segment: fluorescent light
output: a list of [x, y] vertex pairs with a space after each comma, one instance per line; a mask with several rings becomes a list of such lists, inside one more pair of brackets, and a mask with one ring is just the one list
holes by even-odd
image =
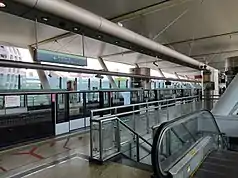
[[48, 21], [49, 20], [48, 17], [42, 17], [43, 22], [44, 21]]
[[0, 2], [0, 8], [5, 8], [7, 6], [2, 2]]
[[79, 29], [76, 27], [73, 28], [74, 31], [78, 31]]
[[120, 22], [116, 23], [121, 27], [123, 27], [123, 24]]

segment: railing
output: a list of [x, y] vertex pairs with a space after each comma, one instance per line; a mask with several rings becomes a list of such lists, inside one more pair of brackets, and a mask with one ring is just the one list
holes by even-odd
[[[95, 129], [99, 132], [92, 132], [94, 136], [90, 138], [95, 139], [99, 141], [93, 145], [92, 144], [91, 158], [102, 162], [111, 158], [118, 154], [122, 153], [132, 159], [135, 159], [135, 161], [140, 162], [144, 157], [145, 156], [141, 156], [141, 150], [140, 145], [143, 144], [151, 149], [152, 145], [151, 143], [137, 133], [131, 128], [126, 124], [118, 118], [116, 117], [117, 118], [112, 118], [101, 120], [97, 120], [98, 125], [98, 129]], [[113, 142], [109, 141], [108, 143], [108, 139], [111, 140], [111, 136], [114, 139]], [[96, 148], [100, 148], [99, 150]]]
[[189, 153], [194, 154], [191, 150], [200, 140], [206, 136], [212, 137], [216, 149], [222, 147], [226, 147], [227, 145], [213, 115], [212, 115], [210, 111], [204, 110], [180, 117], [171, 121], [166, 122], [160, 125], [152, 127], [155, 133], [153, 141], [152, 151], [151, 153], [152, 165], [155, 175], [159, 177], [166, 177], [166, 178], [170, 176], [169, 170], [180, 160]]
[[[90, 130], [91, 134], [90, 145], [91, 158], [95, 160], [104, 161], [120, 153], [125, 154], [131, 158], [137, 161], [148, 156], [145, 152], [141, 154], [135, 150], [130, 152], [133, 152], [136, 158], [132, 158], [129, 151], [137, 148], [139, 143], [143, 142], [147, 148], [150, 142], [151, 145], [153, 139], [151, 127], [160, 123], [172, 120], [182, 115], [201, 109], [201, 104], [198, 96], [193, 97], [187, 97], [143, 103], [130, 105], [91, 110], [90, 124], [91, 128]], [[151, 164], [151, 160], [147, 160], [146, 162]], [[142, 152], [141, 148], [138, 149]], [[137, 142], [139, 138], [140, 142]]]

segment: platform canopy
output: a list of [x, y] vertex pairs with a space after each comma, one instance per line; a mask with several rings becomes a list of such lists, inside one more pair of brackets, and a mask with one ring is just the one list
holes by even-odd
[[[124, 27], [177, 51], [222, 71], [225, 69], [225, 58], [238, 55], [237, 42], [238, 44], [238, 21], [237, 14], [238, 0], [164, 0], [104, 0], [96, 1], [94, 0], [67, 0], [74, 4], [112, 21]], [[84, 37], [84, 45], [82, 45], [82, 36], [77, 34], [67, 32], [67, 31], [41, 23], [37, 23], [5, 12], [0, 12], [0, 20], [1, 24], [0, 33], [0, 43], [17, 46], [25, 48], [38, 42], [39, 49], [44, 49], [82, 55], [84, 46], [84, 55], [93, 58], [101, 57], [105, 60], [118, 62], [133, 65], [138, 65], [142, 67], [149, 67], [155, 70], [159, 68], [166, 72], [173, 73], [175, 72], [181, 75], [197, 75], [201, 72], [195, 69], [152, 57], [136, 52], [131, 52], [127, 49], [93, 39], [88, 37]]]

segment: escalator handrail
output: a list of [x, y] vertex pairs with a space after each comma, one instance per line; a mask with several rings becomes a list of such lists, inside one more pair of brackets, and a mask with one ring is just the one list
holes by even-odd
[[[204, 112], [209, 113], [217, 130], [218, 135], [222, 136], [223, 135], [220, 130], [218, 125], [213, 114], [208, 110], [200, 110], [177, 118], [173, 120], [165, 122], [158, 126], [157, 126], [153, 128], [157, 128], [157, 129], [154, 136], [152, 147], [151, 156], [152, 166], [155, 176], [160, 177], [166, 178], [170, 178], [171, 177], [170, 173], [166, 172], [161, 168], [161, 164], [159, 163], [158, 156], [159, 151], [158, 151], [161, 147], [162, 141], [166, 132], [170, 129], [177, 125], [181, 124], [189, 120]], [[221, 137], [222, 139], [224, 138], [222, 137]]]

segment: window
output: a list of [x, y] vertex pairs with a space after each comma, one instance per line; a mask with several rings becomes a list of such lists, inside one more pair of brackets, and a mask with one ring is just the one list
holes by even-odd
[[11, 76], [11, 82], [14, 82], [15, 76], [13, 73]]
[[17, 49], [17, 54], [20, 55], [19, 49], [17, 47], [16, 51]]
[[10, 74], [7, 74], [7, 82], [11, 81], [10, 80]]

